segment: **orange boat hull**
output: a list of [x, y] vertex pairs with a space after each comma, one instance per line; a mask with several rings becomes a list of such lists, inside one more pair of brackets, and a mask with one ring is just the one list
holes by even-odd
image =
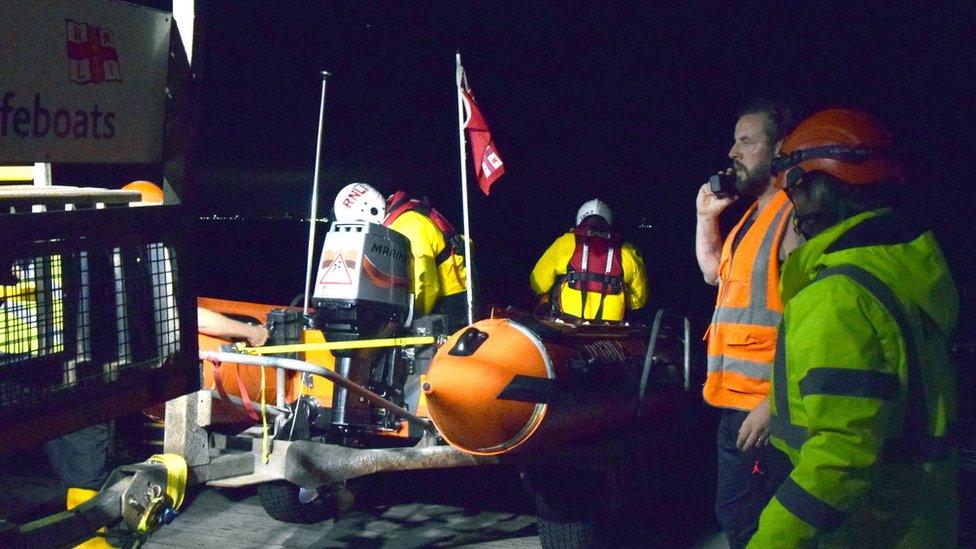
[[[235, 399], [243, 400], [242, 393], [252, 402], [260, 402], [262, 393], [267, 403], [274, 404], [277, 390], [277, 370], [273, 368], [263, 368], [224, 362], [217, 368], [209, 361], [202, 361], [203, 388], [219, 392], [222, 388], [223, 393]], [[206, 298], [198, 298], [198, 305], [238, 320], [264, 324], [268, 313], [281, 306]], [[291, 403], [303, 394], [313, 396], [323, 408], [331, 406], [333, 389], [332, 383], [318, 376], [311, 376], [311, 387], [302, 387], [302, 376], [295, 372], [285, 371], [285, 401]], [[329, 351], [312, 351], [300, 354], [299, 358], [334, 371], [334, 358]], [[198, 333], [198, 341], [200, 350], [219, 350], [221, 346], [232, 342]], [[324, 343], [324, 338], [319, 330], [304, 330], [302, 343]], [[234, 405], [235, 413], [230, 414], [232, 421], [249, 421], [242, 407]], [[262, 391], [261, 369], [265, 371]]]
[[[635, 421], [638, 417], [639, 384], [647, 347], [648, 330], [625, 326], [577, 326], [523, 317], [482, 320], [455, 334], [440, 348], [431, 364], [423, 386], [432, 420], [445, 440], [462, 451], [478, 455], [495, 455], [536, 451], [599, 434]], [[682, 392], [679, 384], [674, 391]]]

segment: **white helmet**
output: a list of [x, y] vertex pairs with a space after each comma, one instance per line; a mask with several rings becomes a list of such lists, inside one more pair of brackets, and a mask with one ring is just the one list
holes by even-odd
[[337, 195], [334, 203], [335, 221], [342, 222], [366, 221], [382, 225], [385, 216], [386, 201], [383, 195], [370, 185], [356, 181], [344, 187]]
[[592, 200], [585, 202], [579, 209], [576, 216], [576, 225], [579, 225], [585, 218], [593, 215], [597, 215], [605, 220], [607, 224], [612, 225], [613, 217], [612, 212], [607, 204], [598, 199], [592, 199]]

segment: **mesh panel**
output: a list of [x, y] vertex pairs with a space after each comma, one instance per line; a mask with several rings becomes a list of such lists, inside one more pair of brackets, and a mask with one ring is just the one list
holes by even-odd
[[52, 240], [31, 243], [29, 251], [0, 259], [0, 411], [36, 405], [49, 395], [70, 388], [112, 383], [131, 372], [157, 369], [166, 366], [166, 359], [180, 351], [180, 319], [177, 308], [177, 258], [173, 248], [163, 243], [118, 243], [113, 247], [97, 246], [83, 239], [70, 241]]

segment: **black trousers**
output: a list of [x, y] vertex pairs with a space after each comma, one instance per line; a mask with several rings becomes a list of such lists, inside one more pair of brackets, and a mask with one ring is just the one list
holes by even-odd
[[[466, 291], [440, 297], [430, 313], [445, 315], [446, 328], [449, 334], [454, 332], [468, 324], [468, 317], [467, 296]], [[475, 320], [478, 320], [477, 309], [477, 303], [475, 303]]]
[[715, 509], [718, 521], [725, 532], [732, 549], [745, 546], [757, 529], [759, 516], [778, 488], [792, 470], [792, 465], [786, 455], [771, 445], [767, 445], [742, 451], [736, 447], [738, 432], [748, 412], [723, 408], [718, 428], [717, 443], [718, 456], [717, 471], [717, 487]]

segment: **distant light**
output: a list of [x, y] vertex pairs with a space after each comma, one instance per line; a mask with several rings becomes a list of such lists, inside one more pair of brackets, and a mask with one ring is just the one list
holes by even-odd
[[[289, 213], [283, 214], [272, 214], [245, 216], [238, 214], [212, 214], [199, 216], [198, 219], [204, 221], [238, 221], [242, 222], [255, 221], [295, 221], [303, 223], [307, 222], [309, 218], [295, 216]], [[326, 217], [316, 218], [316, 223], [328, 223], [332, 220]]]

